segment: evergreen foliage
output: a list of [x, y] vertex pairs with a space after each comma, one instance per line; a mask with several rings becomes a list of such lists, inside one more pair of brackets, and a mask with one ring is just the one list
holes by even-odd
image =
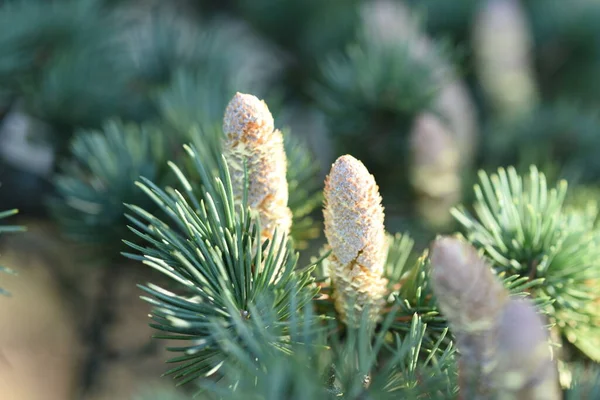
[[62, 173], [55, 177], [55, 185], [60, 196], [51, 200], [51, 209], [63, 232], [79, 241], [101, 247], [110, 248], [119, 241], [114, 238], [123, 238], [127, 232], [124, 215], [125, 209], [124, 203], [138, 203], [149, 209], [151, 204], [140, 190], [132, 184], [141, 176], [145, 176], [158, 182], [164, 182], [167, 176], [165, 163], [168, 155], [169, 144], [160, 131], [151, 126], [141, 126], [116, 120], [110, 120], [105, 123], [101, 131], [89, 131], [78, 133], [72, 143], [73, 159], [65, 162]]
[[[323, 349], [330, 345], [331, 335], [343, 332], [342, 346], [348, 344], [355, 328], [340, 326], [331, 302], [331, 284], [314, 270], [324, 259], [317, 260], [308, 268], [297, 269], [297, 259], [286, 236], [277, 236], [260, 247], [260, 227], [244, 207], [236, 208], [225, 159], [218, 163], [218, 175], [212, 176], [203, 163], [202, 149], [185, 146], [195, 175], [200, 177], [201, 186], [192, 185], [185, 176], [191, 172], [169, 163], [179, 181], [179, 189], [169, 187], [162, 189], [146, 178], [138, 184], [169, 219], [169, 223], [135, 205], [129, 205], [131, 229], [146, 241], [147, 247], [126, 242], [139, 253], [125, 254], [162, 272], [178, 283], [182, 291], [178, 294], [150, 283], [140, 287], [152, 296], [144, 298], [155, 306], [152, 327], [165, 332], [158, 337], [193, 341], [189, 345], [171, 349], [184, 355], [170, 360], [181, 364], [167, 372], [183, 383], [199, 379], [200, 385], [224, 398], [237, 398], [237, 393], [256, 393], [257, 398], [272, 398], [268, 393], [295, 396], [321, 392], [328, 386], [300, 385], [307, 373], [313, 374], [310, 381], [324, 383], [314, 373], [328, 370], [319, 363], [306, 370], [306, 338], [294, 339], [293, 332], [325, 333], [326, 342], [317, 341]], [[595, 337], [592, 332], [584, 332], [596, 314], [584, 311], [594, 292], [585, 293], [580, 289], [596, 278], [594, 257], [587, 258], [595, 243], [582, 241], [588, 235], [579, 210], [561, 210], [567, 186], [548, 190], [544, 176], [533, 167], [526, 183], [512, 168], [489, 177], [481, 173], [481, 186], [476, 186], [476, 212], [481, 222], [463, 211], [454, 214], [467, 229], [467, 238], [484, 251], [505, 288], [513, 297], [532, 296], [541, 313], [548, 314], [567, 339], [578, 338], [574, 342], [588, 357], [595, 357], [589, 343]], [[387, 342], [414, 340], [416, 326], [421, 326], [417, 347], [432, 357], [442, 357], [449, 369], [454, 361], [448, 328], [429, 284], [428, 252], [409, 263], [413, 242], [406, 234], [389, 237], [385, 275], [392, 283], [383, 322], [376, 330]], [[308, 312], [311, 317], [303, 329], [295, 327], [297, 315]], [[433, 387], [404, 383], [399, 386], [418, 391]], [[281, 380], [279, 387], [265, 383], [274, 376]], [[576, 279], [582, 280], [575, 289], [563, 284]], [[445, 390], [454, 391], [455, 387], [446, 380]], [[218, 383], [201, 377], [218, 376]], [[390, 392], [391, 382], [386, 382], [384, 393]], [[382, 354], [382, 361], [395, 356]], [[277, 374], [268, 369], [277, 366]], [[364, 322], [358, 330], [370, 325]], [[291, 383], [291, 375], [299, 378]], [[286, 392], [270, 392], [278, 388]], [[311, 363], [319, 358], [308, 357]], [[311, 304], [317, 305], [315, 315]], [[293, 361], [283, 360], [293, 355]]]
[[562, 179], [568, 180], [571, 185], [596, 183], [600, 178], [600, 165], [596, 155], [600, 148], [598, 133], [600, 129], [600, 119], [594, 110], [584, 110], [571, 104], [558, 103], [540, 107], [527, 114], [514, 120], [498, 122], [489, 127], [488, 139], [485, 145], [487, 166], [495, 167], [505, 165], [514, 165], [520, 173], [526, 173], [530, 165], [536, 165], [547, 177], [552, 182]]
[[[205, 384], [209, 391], [220, 396], [214, 398], [233, 399], [251, 398], [256, 399], [274, 399], [283, 398], [296, 399], [317, 398], [330, 399], [342, 397], [350, 399], [367, 398], [378, 399], [407, 398], [447, 398], [453, 395], [455, 376], [452, 360], [454, 350], [450, 346], [442, 349], [434, 348], [432, 352], [421, 350], [420, 346], [426, 327], [417, 316], [412, 319], [410, 332], [402, 339], [397, 335], [389, 338], [389, 326], [394, 317], [392, 312], [372, 339], [368, 317], [364, 319], [359, 330], [350, 330], [341, 342], [339, 335], [334, 334], [327, 340], [324, 335], [317, 333], [308, 338], [300, 323], [295, 328], [298, 333], [290, 338], [298, 344], [293, 346], [293, 353], [289, 355], [260, 344], [256, 359], [262, 360], [267, 367], [258, 369], [252, 358], [246, 356], [239, 345], [234, 353], [243, 357], [227, 375], [235, 382], [235, 390], [209, 383]], [[312, 318], [311, 313], [307, 311], [299, 319]]]
[[[289, 309], [292, 293], [298, 292], [297, 305], [302, 306], [314, 296], [316, 287], [312, 286], [311, 267], [295, 272], [297, 259], [287, 238], [276, 233], [271, 242], [267, 241], [261, 246], [260, 226], [257, 220], [248, 212], [245, 199], [240, 208], [235, 205], [229, 173], [224, 158], [219, 165], [219, 174], [213, 177], [203, 165], [199, 153], [190, 147], [185, 148], [201, 180], [201, 186], [192, 186], [180, 169], [171, 163], [171, 167], [178, 178], [178, 188], [161, 189], [145, 177], [138, 185], [171, 220], [170, 224], [136, 205], [129, 205], [131, 229], [151, 247], [142, 247], [126, 241], [138, 254], [126, 253], [129, 257], [141, 261], [165, 274], [183, 286], [186, 292], [178, 295], [152, 284], [141, 287], [156, 299], [146, 299], [158, 307], [152, 316], [155, 322], [152, 326], [167, 333], [161, 337], [187, 340], [191, 341], [189, 346], [173, 349], [184, 354], [170, 361], [184, 363], [168, 372], [185, 383], [200, 376], [215, 374], [228, 358], [224, 347], [230, 342], [215, 332], [214, 323], [227, 331], [236, 332], [236, 318], [257, 318], [268, 310], [274, 310], [278, 323], [284, 324], [294, 311]], [[254, 302], [261, 293], [269, 293], [273, 297], [259, 309]], [[278, 346], [282, 339], [276, 335], [271, 345]]]
[[[600, 360], [600, 237], [598, 229], [599, 121], [595, 113], [600, 7], [592, 1], [521, 0], [533, 42], [532, 85], [540, 88], [540, 99], [508, 117], [496, 111], [475, 58], [464, 46], [476, 43], [478, 10], [489, 1], [369, 1], [265, 0], [193, 1], [175, 6], [119, 1], [3, 1], [0, 11], [0, 107], [23, 103], [25, 113], [50, 125], [49, 145], [57, 158], [49, 173], [55, 192], [47, 202], [49, 216], [69, 238], [95, 246], [111, 265], [118, 254], [160, 272], [169, 284], [150, 281], [137, 286], [153, 309], [150, 316], [156, 339], [177, 340], [166, 376], [205, 399], [450, 399], [469, 395], [463, 380], [471, 348], [501, 345], [508, 355], [512, 319], [501, 313], [485, 315], [498, 330], [483, 339], [463, 334], [451, 318], [477, 311], [496, 292], [509, 304], [526, 297], [549, 329], [565, 399], [599, 398], [598, 367]], [[314, 132], [326, 156], [357, 157], [373, 175], [373, 182], [360, 175], [350, 175], [347, 184], [329, 187], [311, 149], [292, 126], [280, 127], [287, 164], [285, 197], [270, 196], [253, 209], [248, 204], [251, 183], [248, 165], [235, 165], [234, 171], [244, 171], [241, 201], [224, 143], [231, 141], [242, 158], [256, 149], [224, 128], [224, 112], [231, 98], [240, 92], [253, 93], [273, 105], [273, 114], [298, 109], [322, 117], [332, 148]], [[431, 199], [447, 213], [451, 208], [461, 243], [476, 249], [467, 256], [476, 274], [457, 274], [461, 308], [444, 312], [443, 284], [436, 287], [432, 272], [446, 264], [435, 264], [428, 245], [438, 231], [430, 225], [422, 232], [420, 222], [439, 216]], [[337, 233], [338, 247], [352, 250], [343, 264], [330, 249], [333, 239], [319, 217], [327, 192], [337, 195], [336, 217], [352, 221]], [[259, 213], [269, 201], [292, 212], [291, 229], [264, 236]], [[414, 149], [417, 121], [433, 120], [440, 130], [421, 136], [423, 148]], [[161, 400], [189, 398], [181, 392], [140, 393], [140, 399]], [[265, 122], [245, 109], [240, 113], [248, 126]], [[362, 309], [359, 324], [350, 323], [344, 313]], [[385, 230], [380, 223], [379, 190], [385, 206]], [[483, 290], [481, 276], [494, 283], [496, 291]], [[483, 124], [481, 144], [475, 136], [477, 117]], [[313, 250], [319, 235], [328, 241], [319, 252]], [[440, 182], [453, 186], [451, 195], [444, 197]], [[268, 157], [255, 157], [255, 164], [270, 167]], [[27, 189], [11, 191], [11, 195], [29, 197]], [[470, 184], [475, 174], [473, 193], [459, 193]], [[23, 229], [5, 225], [0, 233]], [[14, 215], [13, 210], [0, 213], [0, 219]], [[472, 96], [479, 108], [470, 110]], [[370, 190], [343, 191], [361, 186]], [[363, 226], [376, 220], [372, 230]]]

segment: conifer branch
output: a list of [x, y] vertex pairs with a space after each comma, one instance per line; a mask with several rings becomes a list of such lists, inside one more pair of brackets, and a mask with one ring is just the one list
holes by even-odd
[[[137, 253], [125, 253], [127, 257], [138, 260], [170, 277], [180, 289], [176, 293], [152, 284], [140, 286], [149, 296], [142, 297], [154, 306], [152, 327], [165, 332], [157, 337], [190, 341], [190, 345], [169, 349], [183, 354], [169, 361], [182, 364], [166, 372], [184, 384], [201, 376], [218, 375], [222, 365], [227, 364], [229, 358], [225, 346], [230, 344], [215, 332], [213, 320], [236, 337], [236, 318], [257, 319], [269, 308], [283, 324], [295, 313], [289, 309], [292, 294], [297, 295], [296, 307], [301, 307], [313, 298], [317, 289], [312, 283], [311, 268], [296, 270], [297, 258], [287, 237], [275, 230], [271, 239], [262, 238], [259, 217], [247, 207], [248, 194], [243, 194], [241, 203], [233, 193], [232, 181], [226, 159], [222, 157], [217, 175], [204, 167], [199, 151], [186, 145], [185, 150], [200, 184], [192, 186], [183, 171], [173, 163], [169, 164], [178, 179], [177, 187], [163, 189], [143, 177], [137, 185], [159, 206], [162, 217], [154, 215], [135, 205], [128, 205], [131, 230], [144, 240], [146, 247], [126, 242]], [[254, 311], [255, 300], [265, 293], [272, 293], [271, 302]], [[274, 337], [273, 346], [285, 339]]]
[[[309, 329], [316, 316], [310, 307], [305, 307], [290, 321], [289, 332], [293, 332], [289, 353], [278, 351], [262, 340], [252, 340], [273, 323], [271, 314], [266, 313], [262, 326], [253, 326], [252, 335], [242, 336], [242, 343], [229, 336], [231, 353], [239, 361], [230, 363], [225, 368], [228, 379], [218, 383], [205, 380], [200, 384], [205, 390], [203, 395], [210, 399], [236, 400], [249, 398], [256, 399], [284, 399], [296, 400], [312, 398], [327, 399], [343, 398], [350, 399], [371, 398], [384, 399], [407, 398], [449, 398], [456, 392], [453, 348], [435, 349], [433, 353], [421, 349], [421, 341], [427, 326], [416, 316], [411, 320], [411, 329], [402, 339], [397, 335], [390, 340], [390, 325], [394, 318], [393, 312], [383, 321], [380, 330], [374, 334], [372, 330], [373, 326], [368, 311], [362, 314], [356, 329], [349, 329], [343, 338], [339, 332], [327, 335], [326, 331], [335, 332], [330, 328], [317, 330]], [[253, 347], [257, 352], [254, 358], [246, 356], [244, 349], [250, 345], [246, 341], [257, 344]], [[325, 327], [336, 322], [326, 320]], [[262, 360], [258, 366], [255, 360]]]
[[51, 213], [65, 234], [74, 240], [102, 248], [105, 254], [117, 248], [117, 255], [123, 238], [133, 239], [126, 228], [126, 220], [123, 215], [126, 209], [123, 203], [135, 203], [146, 208], [151, 208], [152, 203], [134, 183], [140, 175], [157, 182], [164, 183], [168, 171], [163, 165], [168, 155], [169, 143], [155, 127], [122, 122], [118, 119], [105, 122], [102, 130], [80, 131], [71, 144], [72, 158], [62, 164], [62, 171], [53, 178], [58, 195], [50, 200], [49, 205]]

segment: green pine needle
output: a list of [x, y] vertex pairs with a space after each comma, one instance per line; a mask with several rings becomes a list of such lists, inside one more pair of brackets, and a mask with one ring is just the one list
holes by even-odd
[[[161, 188], [144, 177], [137, 184], [159, 208], [160, 214], [153, 215], [137, 205], [128, 205], [130, 212], [127, 216], [131, 223], [130, 229], [146, 242], [147, 248], [126, 241], [137, 252], [123, 254], [161, 272], [178, 284], [179, 292], [174, 293], [152, 284], [140, 286], [151, 297], [142, 297], [154, 306], [152, 327], [164, 332], [161, 337], [188, 341], [187, 345], [170, 350], [183, 354], [170, 361], [181, 364], [167, 372], [182, 384], [203, 376], [217, 374], [230, 357], [227, 351], [228, 342], [224, 342], [215, 325], [237, 338], [241, 333], [236, 322], [240, 317], [252, 321], [261, 317], [265, 311], [275, 312], [277, 323], [284, 323], [295, 313], [289, 307], [292, 296], [297, 296], [296, 307], [301, 307], [316, 295], [317, 289], [312, 283], [311, 272], [313, 267], [297, 270], [297, 258], [287, 237], [276, 232], [272, 241], [267, 241], [261, 246], [260, 228], [257, 216], [249, 213], [245, 198], [241, 207], [235, 204], [230, 178], [225, 159], [220, 160], [217, 175], [206, 168], [197, 149], [185, 145], [185, 150], [196, 174], [200, 179], [200, 184], [192, 185], [186, 177], [187, 173], [181, 170], [174, 163], [168, 163], [178, 179], [178, 188]], [[267, 293], [271, 294], [269, 303], [258, 308], [257, 301]], [[275, 336], [271, 343], [282, 343], [283, 338]]]
[[[345, 332], [344, 336], [321, 323], [324, 330], [310, 330], [316, 318], [311, 307], [305, 307], [289, 325], [291, 346], [289, 353], [276, 350], [266, 340], [259, 340], [274, 322], [267, 313], [263, 326], [252, 325], [251, 334], [243, 337], [241, 343], [231, 336], [225, 338], [236, 361], [223, 368], [227, 378], [218, 383], [206, 380], [201, 382], [205, 398], [236, 400], [241, 399], [271, 400], [280, 399], [334, 399], [338, 398], [355, 399], [361, 398], [384, 399], [451, 398], [456, 391], [456, 379], [454, 351], [452, 345], [444, 348], [434, 347], [432, 352], [424, 350], [421, 345], [427, 327], [416, 315], [412, 318], [410, 331], [402, 337], [391, 333], [390, 328], [395, 316], [392, 311], [376, 333], [369, 322], [367, 312], [363, 317], [363, 322], [358, 329]], [[256, 351], [249, 357], [246, 350], [250, 346]], [[243, 321], [239, 321], [240, 327], [246, 326]], [[336, 333], [326, 335], [327, 331]]]
[[131, 123], [124, 123], [118, 120], [108, 120], [101, 131], [85, 131], [78, 134], [71, 144], [72, 159], [64, 163], [61, 173], [55, 176], [54, 181], [59, 197], [52, 199], [49, 203], [51, 213], [67, 236], [78, 241], [110, 249], [119, 248], [122, 240], [128, 233], [124, 216], [126, 209], [123, 203], [135, 203], [149, 208], [153, 205], [134, 183], [141, 174], [160, 183], [167, 173], [162, 165], [168, 153], [168, 144], [161, 132], [149, 126], [141, 126]]

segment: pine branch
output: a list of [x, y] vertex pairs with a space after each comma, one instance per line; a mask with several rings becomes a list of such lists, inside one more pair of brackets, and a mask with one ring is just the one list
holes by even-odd
[[146, 207], [151, 207], [152, 203], [134, 183], [141, 174], [158, 182], [163, 182], [168, 174], [162, 164], [169, 154], [169, 144], [161, 132], [151, 126], [125, 123], [115, 119], [105, 122], [102, 131], [81, 131], [74, 139], [71, 145], [72, 159], [65, 162], [60, 173], [53, 178], [59, 197], [52, 198], [49, 204], [51, 213], [67, 236], [83, 243], [91, 244], [113, 254], [121, 245], [120, 239], [127, 237], [126, 220], [123, 215], [126, 209], [123, 203], [136, 203]]
[[[390, 281], [390, 296], [398, 309], [396, 313], [396, 318], [390, 329], [403, 335], [411, 329], [410, 321], [415, 314], [428, 326], [423, 341], [423, 346], [434, 346], [442, 337], [445, 344], [454, 339], [451, 331], [449, 334], [447, 319], [439, 309], [436, 297], [431, 285], [431, 262], [429, 250], [426, 250], [415, 258], [412, 253], [413, 242], [408, 234], [397, 235], [390, 239], [385, 277]], [[512, 298], [531, 298], [529, 291], [543, 283], [542, 279], [531, 280], [527, 277], [502, 273], [496, 275]], [[550, 306], [552, 302], [548, 297], [540, 296], [531, 299], [541, 310]]]
[[490, 122], [484, 144], [485, 166], [493, 167], [513, 165], [519, 174], [527, 174], [530, 165], [535, 165], [545, 175], [549, 182], [557, 182], [561, 179], [567, 180], [571, 186], [594, 183], [600, 171], [596, 156], [600, 148], [597, 132], [600, 127], [600, 118], [597, 112], [570, 103], [559, 102], [542, 105], [530, 113], [510, 121]]
[[417, 314], [428, 327], [424, 337], [424, 346], [433, 346], [442, 338], [446, 338], [446, 343], [451, 340], [451, 336], [447, 334], [448, 329], [446, 319], [441, 314], [438, 308], [430, 283], [429, 260], [426, 252], [412, 264], [407, 265], [399, 282], [399, 288], [394, 293], [394, 301], [399, 308], [396, 319], [391, 327], [394, 331], [404, 334], [410, 331], [412, 316]]
[[[298, 296], [297, 306], [301, 307], [315, 295], [317, 289], [310, 276], [313, 267], [296, 271], [297, 259], [286, 236], [275, 232], [273, 239], [262, 242], [259, 220], [247, 208], [247, 193], [240, 204], [236, 204], [226, 160], [220, 159], [218, 174], [214, 175], [204, 165], [199, 150], [186, 146], [186, 153], [193, 165], [194, 173], [201, 178], [201, 184], [192, 186], [185, 173], [172, 163], [168, 163], [178, 179], [178, 189], [169, 187], [162, 189], [145, 177], [137, 184], [160, 208], [161, 217], [153, 215], [137, 205], [128, 205], [129, 211], [130, 229], [146, 242], [146, 248], [126, 241], [137, 253], [124, 253], [129, 258], [138, 260], [170, 277], [182, 291], [177, 294], [150, 283], [139, 287], [151, 296], [142, 297], [154, 306], [152, 327], [164, 332], [156, 337], [190, 341], [190, 345], [169, 349], [183, 354], [169, 361], [181, 364], [167, 372], [182, 384], [203, 376], [217, 375], [230, 358], [220, 335], [215, 334], [213, 319], [217, 320], [221, 327], [235, 335], [236, 317], [252, 320], [271, 309], [283, 324], [294, 314], [288, 307], [293, 292]], [[271, 302], [260, 309], [253, 309], [256, 305], [255, 300], [263, 293], [272, 293]], [[274, 342], [278, 343], [284, 339], [275, 336]]]
[[[235, 341], [235, 337], [228, 337], [232, 354], [236, 355], [238, 361], [225, 368], [228, 380], [218, 383], [205, 381], [201, 384], [208, 394], [220, 399], [304, 399], [313, 398], [326, 399], [343, 398], [347, 399], [448, 398], [456, 391], [453, 366], [453, 351], [451, 347], [429, 353], [420, 350], [420, 344], [426, 327], [416, 316], [412, 321], [412, 329], [401, 341], [399, 336], [391, 336], [388, 329], [395, 316], [391, 313], [375, 336], [368, 313], [364, 313], [357, 328], [349, 330], [342, 339], [341, 334], [323, 335], [332, 329], [308, 330], [316, 316], [312, 312], [311, 307], [306, 307], [296, 315], [289, 328], [290, 332], [297, 332], [290, 337], [291, 344], [289, 353], [276, 350], [265, 341], [258, 340], [272, 323], [272, 319], [267, 312], [262, 326], [253, 326], [252, 332], [241, 339], [249, 343]], [[247, 357], [245, 350], [252, 343], [257, 352], [251, 357]], [[240, 319], [240, 327], [245, 325]]]

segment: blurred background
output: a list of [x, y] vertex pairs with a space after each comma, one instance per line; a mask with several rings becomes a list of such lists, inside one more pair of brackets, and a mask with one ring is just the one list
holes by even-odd
[[600, 1], [589, 0], [169, 0], [0, 0], [0, 210], [18, 208], [20, 213], [8, 222], [26, 226], [29, 232], [0, 235], [0, 264], [15, 270], [19, 275], [1, 274], [0, 286], [13, 296], [0, 299], [0, 391], [2, 399], [131, 399], [172, 386], [171, 379], [159, 377], [167, 369], [165, 343], [151, 340], [147, 306], [135, 284], [164, 279], [139, 263], [128, 262], [120, 253], [129, 234], [123, 203], [150, 205], [132, 184], [141, 174], [162, 185], [170, 182], [165, 162], [181, 158], [181, 143], [211, 144], [219, 137], [225, 105], [236, 92], [251, 93], [265, 100], [289, 141], [290, 168], [294, 169], [293, 201], [305, 261], [322, 244], [319, 190], [331, 164], [338, 156], [349, 153], [362, 160], [377, 180], [384, 200], [387, 229], [391, 232], [409, 231], [422, 248], [436, 234], [457, 229], [449, 210], [460, 203], [469, 204], [477, 172], [512, 165], [522, 172], [534, 163], [547, 175], [550, 185], [563, 177], [569, 181], [571, 204], [600, 197], [600, 23]]

